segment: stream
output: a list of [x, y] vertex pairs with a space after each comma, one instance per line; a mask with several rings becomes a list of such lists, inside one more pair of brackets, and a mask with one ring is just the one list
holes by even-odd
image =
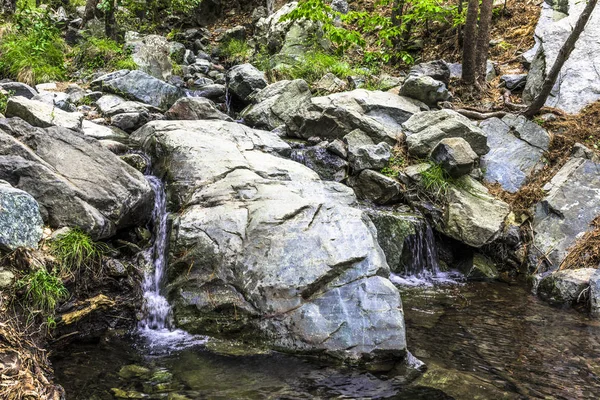
[[534, 297], [524, 286], [493, 282], [473, 282], [461, 285], [451, 285], [423, 288], [402, 288], [409, 348], [413, 354], [427, 364], [428, 370], [423, 376], [408, 384], [352, 369], [335, 368], [288, 355], [270, 352], [252, 354], [242, 347], [209, 340], [198, 341], [177, 348], [168, 343], [163, 345], [152, 343], [142, 335], [93, 344], [76, 344], [53, 358], [57, 382], [64, 386], [70, 399], [113, 399], [114, 389], [121, 390], [131, 398], [168, 399], [420, 399], [598, 399], [600, 395], [600, 323], [575, 310], [554, 308]]

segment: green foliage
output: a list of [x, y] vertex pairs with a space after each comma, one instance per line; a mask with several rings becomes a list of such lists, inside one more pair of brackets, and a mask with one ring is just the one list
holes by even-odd
[[56, 257], [60, 265], [60, 275], [65, 276], [79, 274], [82, 270], [93, 271], [100, 265], [103, 255], [107, 252], [108, 247], [105, 243], [95, 242], [86, 234], [78, 229], [73, 229], [59, 236], [50, 243], [50, 250], [53, 256]]
[[381, 173], [387, 176], [392, 178], [396, 178], [399, 172], [405, 165], [405, 160], [399, 152], [392, 150], [392, 155], [389, 160], [387, 164], [381, 171]]
[[12, 28], [2, 36], [0, 43], [0, 73], [6, 76], [28, 84], [32, 84], [63, 79], [65, 75], [65, 54], [67, 47], [61, 36], [61, 32], [50, 18], [46, 10], [26, 8], [18, 11], [14, 16]]
[[310, 83], [315, 82], [323, 77], [327, 73], [332, 73], [341, 79], [345, 79], [349, 76], [354, 75], [363, 75], [367, 73], [362, 70], [357, 70], [351, 67], [349, 63], [340, 57], [320, 51], [314, 50], [308, 52], [299, 60], [289, 67], [281, 69], [281, 73], [285, 79], [303, 79]]
[[59, 302], [67, 300], [70, 294], [63, 284], [62, 280], [57, 276], [48, 272], [45, 268], [42, 267], [29, 273], [16, 282], [16, 286], [17, 290], [24, 290], [24, 306], [33, 314], [39, 312], [52, 315]]
[[447, 193], [448, 188], [452, 181], [452, 178], [447, 175], [447, 174], [439, 164], [431, 163], [429, 168], [422, 172], [421, 173], [421, 184], [424, 190], [428, 193], [438, 197]]
[[249, 44], [245, 40], [241, 40], [233, 38], [226, 42], [221, 45], [220, 49], [222, 54], [228, 62], [233, 63], [241, 63], [247, 61], [251, 54], [252, 50]]
[[129, 69], [136, 69], [137, 66], [131, 57], [128, 51], [124, 50], [123, 46], [112, 40], [104, 38], [87, 37], [83, 42], [73, 49], [72, 53], [74, 66], [85, 70], [90, 73], [100, 69], [110, 70]]
[[0, 114], [5, 114], [8, 101], [8, 100], [13, 94], [14, 96], [14, 92], [10, 91], [9, 91], [4, 94], [1, 91], [0, 94]]

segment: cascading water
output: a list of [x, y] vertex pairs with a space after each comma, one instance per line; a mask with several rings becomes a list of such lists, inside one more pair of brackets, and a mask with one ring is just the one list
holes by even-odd
[[146, 254], [147, 260], [151, 260], [153, 267], [153, 271], [147, 271], [144, 278], [143, 284], [145, 307], [145, 317], [140, 323], [140, 329], [151, 329], [155, 330], [168, 329], [172, 327], [172, 321], [171, 308], [166, 299], [161, 293], [161, 284], [164, 275], [166, 264], [167, 232], [168, 230], [167, 222], [168, 214], [166, 208], [166, 196], [164, 186], [161, 180], [154, 176], [147, 176], [147, 179], [154, 191], [155, 195], [155, 202], [152, 215], [153, 231], [153, 241], [152, 245]]
[[409, 256], [405, 257], [404, 270], [401, 274], [391, 274], [390, 279], [395, 283], [406, 286], [429, 286], [435, 283], [458, 283], [456, 280], [461, 278], [460, 274], [454, 271], [448, 272], [442, 272], [438, 261], [436, 241], [430, 224], [424, 219], [419, 219], [415, 221], [415, 234], [410, 236], [405, 240], [404, 247], [410, 252]]

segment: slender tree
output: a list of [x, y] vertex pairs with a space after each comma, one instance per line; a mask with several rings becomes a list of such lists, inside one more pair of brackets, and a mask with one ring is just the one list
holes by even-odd
[[487, 60], [489, 52], [489, 44], [492, 18], [493, 0], [482, 0], [479, 19], [479, 24], [477, 32], [477, 36], [475, 54], [475, 73], [477, 82], [482, 86], [486, 83]]
[[475, 40], [477, 32], [477, 21], [479, 10], [479, 0], [469, 0], [465, 25], [464, 30], [463, 50], [462, 59], [462, 79], [465, 84], [470, 85], [474, 85], [475, 83], [476, 72], [475, 67], [475, 60], [476, 42]]
[[529, 107], [525, 110], [524, 115], [530, 118], [537, 114], [544, 105], [553, 87], [564, 64], [571, 54], [580, 35], [583, 31], [596, 5], [598, 0], [588, 0], [587, 4], [578, 19], [573, 29], [565, 42], [559, 51], [558, 55], [550, 71], [546, 77], [540, 92], [535, 98]]
[[117, 32], [115, 12], [116, 10], [116, 0], [105, 0], [106, 4], [105, 17], [105, 33], [108, 39], [117, 40]]

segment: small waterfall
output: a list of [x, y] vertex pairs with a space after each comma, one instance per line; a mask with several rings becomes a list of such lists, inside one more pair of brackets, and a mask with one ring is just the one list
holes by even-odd
[[172, 321], [171, 308], [166, 299], [161, 293], [161, 285], [166, 267], [166, 255], [168, 228], [167, 224], [168, 214], [166, 208], [166, 195], [164, 185], [160, 179], [154, 176], [147, 176], [146, 178], [154, 190], [155, 196], [155, 202], [152, 215], [153, 231], [153, 242], [146, 255], [148, 260], [152, 260], [153, 271], [147, 271], [144, 278], [143, 285], [146, 315], [144, 320], [140, 321], [140, 328], [157, 330], [164, 329], [168, 329], [172, 327]]

